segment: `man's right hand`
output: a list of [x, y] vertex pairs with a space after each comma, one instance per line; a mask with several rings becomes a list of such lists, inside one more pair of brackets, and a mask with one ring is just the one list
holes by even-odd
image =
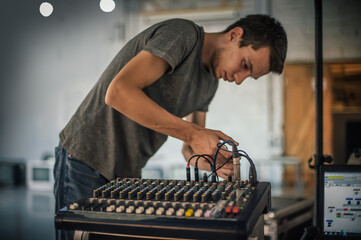
[[[197, 112], [187, 115], [186, 120], [195, 124], [197, 126], [192, 125], [193, 132], [191, 132], [188, 142], [184, 142], [182, 152], [187, 162], [193, 155], [201, 155], [206, 154], [214, 157], [216, 151], [220, 143], [227, 140], [233, 141], [237, 146], [238, 144], [232, 138], [220, 131], [204, 128], [205, 124], [206, 112]], [[229, 174], [233, 176], [233, 165], [232, 161], [230, 161], [217, 171], [218, 176], [226, 179]], [[216, 169], [225, 163], [232, 155], [233, 153], [219, 150], [217, 157], [216, 164]], [[198, 159], [198, 168], [207, 171], [211, 171], [210, 164], [203, 158]], [[192, 159], [191, 164], [194, 165], [196, 158]], [[209, 162], [213, 164], [213, 160]], [[222, 147], [225, 149], [225, 146]]]
[[[203, 154], [214, 155], [220, 143], [227, 140], [231, 141], [238, 145], [238, 143], [232, 138], [222, 132], [218, 130], [214, 130], [205, 128], [198, 126], [200, 127], [196, 127], [196, 129], [191, 136], [189, 141], [187, 142], [195, 153], [199, 154]], [[232, 153], [230, 152], [223, 151], [219, 151], [218, 154], [220, 158], [229, 159], [232, 155]]]

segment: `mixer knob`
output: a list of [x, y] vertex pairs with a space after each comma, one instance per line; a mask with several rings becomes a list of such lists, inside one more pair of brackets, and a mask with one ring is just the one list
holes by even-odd
[[126, 207], [122, 205], [118, 207], [117, 206], [116, 211], [117, 213], [121, 213], [124, 212], [125, 208]]
[[171, 205], [173, 208], [179, 208], [180, 204], [177, 202], [172, 202]]
[[208, 211], [207, 209], [204, 213], [204, 217], [206, 218], [210, 218], [211, 216], [212, 211], [208, 209]]
[[177, 216], [183, 216], [185, 211], [183, 208], [181, 208], [177, 210], [176, 215]]
[[197, 193], [193, 194], [193, 200], [194, 202], [198, 202], [200, 199], [201, 195], [198, 191]]
[[189, 201], [192, 195], [193, 191], [188, 191], [188, 192], [184, 194], [183, 199], [183, 201]]
[[180, 204], [181, 207], [185, 209], [189, 207], [189, 203], [185, 202], [184, 202]]
[[147, 201], [143, 202], [144, 207], [147, 207], [152, 206], [152, 201]]
[[112, 192], [111, 190], [110, 197], [111, 198], [117, 198], [119, 195], [119, 190], [113, 190]]
[[156, 215], [163, 215], [164, 211], [165, 211], [164, 207], [159, 207], [156, 211]]
[[157, 201], [161, 200], [166, 192], [166, 188], [161, 189], [159, 192], [158, 191], [155, 195]]
[[166, 194], [165, 192], [165, 196], [164, 196], [166, 201], [170, 201], [173, 197], [176, 190], [177, 189], [174, 188], [170, 189]]
[[194, 210], [193, 209], [189, 209], [185, 212], [185, 216], [188, 217], [189, 217], [193, 216]]
[[236, 196], [236, 190], [232, 190], [232, 191], [229, 195], [227, 199], [232, 200], [234, 200]]
[[135, 212], [135, 213], [140, 214], [144, 212], [144, 208], [145, 207], [141, 206], [137, 208]]
[[74, 203], [72, 204], [68, 207], [72, 210], [73, 210], [79, 207], [79, 204], [78, 203]]
[[137, 192], [137, 199], [139, 200], [143, 199], [145, 195], [145, 191], [142, 190], [142, 191]]
[[145, 214], [149, 215], [153, 214], [155, 209], [153, 208], [155, 207], [150, 207], [146, 209]]
[[127, 193], [126, 191], [120, 191], [119, 194], [119, 198], [126, 198], [124, 197], [128, 194]]
[[194, 217], [202, 217], [203, 214], [203, 210], [201, 209], [197, 209], [194, 213]]
[[236, 206], [234, 208], [233, 206], [232, 213], [236, 215], [237, 214], [240, 212], [240, 207]]
[[134, 200], [134, 205], [138, 207], [139, 206], [143, 206], [143, 201], [141, 200]]
[[153, 206], [153, 207], [157, 208], [161, 206], [161, 203], [158, 201], [154, 201], [152, 202]]
[[135, 208], [134, 206], [130, 206], [126, 208], [126, 213], [133, 213]]
[[106, 198], [108, 195], [108, 191], [106, 188], [104, 191], [103, 189], [101, 196], [102, 198]]
[[219, 199], [220, 195], [220, 192], [217, 188], [212, 194], [212, 199], [213, 201], [217, 201]]
[[201, 200], [203, 202], [209, 201], [208, 200], [211, 195], [211, 192], [210, 189], [208, 190], [203, 194], [202, 193]]
[[95, 198], [99, 196], [99, 190], [97, 189], [96, 188], [93, 192], [93, 197]]
[[166, 215], [168, 216], [172, 216], [174, 214], [175, 210], [175, 209], [171, 207], [172, 208], [170, 208], [166, 211]]
[[115, 205], [111, 205], [107, 207], [106, 210], [108, 212], [113, 212], [115, 209], [116, 208]]
[[131, 192], [128, 192], [128, 199], [134, 199], [137, 193], [138, 192], [133, 191], [129, 191]]
[[149, 200], [153, 199], [154, 193], [154, 191], [150, 191], [146, 193], [146, 199]]
[[182, 190], [178, 191], [178, 192], [174, 194], [174, 201], [180, 201], [182, 199], [184, 192], [185, 191]]
[[227, 206], [225, 210], [226, 213], [228, 214], [232, 213], [232, 206]]

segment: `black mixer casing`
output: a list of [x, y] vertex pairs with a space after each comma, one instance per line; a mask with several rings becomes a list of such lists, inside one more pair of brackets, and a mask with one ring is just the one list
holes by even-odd
[[[260, 182], [253, 186], [246, 182], [234, 183], [225, 181], [221, 182], [210, 183], [179, 180], [122, 179], [117, 179], [94, 191], [93, 195], [78, 201], [58, 211], [55, 216], [55, 228], [66, 230], [78, 230], [102, 234], [130, 236], [147, 236], [151, 238], [214, 239], [247, 239], [259, 218], [270, 210], [271, 205], [270, 198], [270, 183]], [[112, 184], [124, 190], [129, 182], [129, 189], [136, 189], [140, 191], [146, 187], [147, 182], [154, 188], [160, 189], [164, 188], [171, 189], [177, 186], [188, 186], [188, 190], [199, 187], [200, 191], [210, 189], [222, 189], [229, 187], [219, 195], [217, 200], [210, 198], [199, 201], [174, 201], [174, 199], [163, 200], [147, 199], [143, 194], [143, 199], [139, 199], [132, 193], [123, 198], [119, 198], [120, 194], [114, 198], [109, 197], [110, 191], [104, 195], [107, 189], [116, 189]], [[183, 212], [183, 207], [186, 212], [178, 215], [174, 214], [146, 213], [143, 209], [149, 210], [150, 208], [163, 210], [173, 208]], [[125, 206], [121, 209], [133, 210], [133, 212], [118, 212], [117, 206]], [[138, 209], [140, 205], [142, 213], [135, 213], [133, 209]], [[109, 208], [112, 204], [117, 208], [110, 211]], [[98, 207], [93, 209], [92, 204]], [[199, 209], [198, 215], [194, 214]], [[237, 191], [238, 195], [232, 194]], [[141, 183], [137, 185], [133, 183]]]

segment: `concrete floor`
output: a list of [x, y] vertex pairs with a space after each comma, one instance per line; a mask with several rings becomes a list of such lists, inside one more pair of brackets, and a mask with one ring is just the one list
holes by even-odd
[[54, 220], [54, 198], [51, 191], [33, 191], [29, 190], [25, 187], [2, 187], [0, 190], [0, 220], [1, 218], [0, 230], [1, 240], [31, 240], [35, 239], [40, 240], [50, 240], [55, 239]]

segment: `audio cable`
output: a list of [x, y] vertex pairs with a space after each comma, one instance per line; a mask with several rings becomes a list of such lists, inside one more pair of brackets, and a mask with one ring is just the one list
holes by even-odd
[[200, 158], [204, 158], [210, 165], [212, 169], [212, 164], [208, 158], [211, 158], [209, 159], [213, 160], [212, 156], [205, 154], [202, 155], [201, 155], [196, 159], [195, 166], [195, 170], [194, 168], [195, 174], [195, 181], [199, 181], [198, 165], [198, 161]]
[[[190, 165], [190, 161], [194, 158], [197, 157], [196, 162], [195, 160], [195, 165], [194, 169], [195, 173], [195, 181], [199, 181], [198, 163], [198, 161], [200, 158], [204, 158], [210, 165], [211, 169], [213, 168], [211, 161], [214, 161], [213, 160], [212, 156], [205, 154], [201, 155], [193, 155], [192, 158], [191, 156], [187, 162], [186, 173], [187, 182], [188, 181], [192, 180], [191, 179]], [[203, 180], [205, 180], [205, 178], [203, 175]], [[211, 160], [210, 162], [209, 158], [208, 160], [209, 157]]]
[[[213, 160], [212, 177], [212, 181], [216, 181], [215, 176], [217, 176], [216, 171], [222, 167], [232, 159], [233, 160], [233, 164], [234, 176], [235, 180], [240, 180], [240, 161], [241, 157], [245, 157], [248, 161], [250, 165], [249, 172], [249, 179], [250, 183], [254, 186], [257, 182], [257, 175], [256, 168], [253, 161], [249, 156], [244, 150], [238, 150], [236, 145], [232, 141], [228, 140], [219, 144], [214, 156]], [[232, 157], [226, 162], [221, 165], [220, 167], [216, 168], [216, 163], [217, 157], [219, 150], [230, 152], [229, 150], [221, 148], [227, 143], [228, 143], [232, 145]]]
[[250, 165], [249, 172], [249, 180], [252, 186], [254, 186], [257, 182], [257, 173], [256, 168], [253, 161], [245, 151], [241, 150], [239, 150], [240, 154], [240, 156], [245, 157], [248, 161]]
[[228, 144], [232, 145], [232, 154], [233, 166], [234, 176], [236, 180], [240, 180], [240, 155], [237, 148], [236, 144], [233, 141], [227, 140], [219, 144], [218, 144], [213, 161], [212, 177], [212, 181], [216, 182], [216, 177], [215, 179], [217, 169], [216, 168], [216, 161], [219, 150], [230, 151], [221, 148], [224, 146], [228, 143]]
[[[218, 178], [217, 171], [220, 169], [231, 160], [233, 160], [233, 170], [235, 180], [241, 180], [240, 171], [240, 161], [242, 156], [247, 159], [250, 165], [249, 172], [249, 181], [253, 187], [257, 182], [257, 175], [256, 168], [253, 161], [249, 156], [244, 150], [238, 150], [236, 145], [233, 141], [227, 140], [218, 144], [217, 149], [213, 158], [209, 155], [205, 154], [201, 155], [194, 155], [188, 160], [186, 169], [186, 173], [187, 181], [191, 181], [190, 162], [193, 158], [197, 157], [194, 168], [195, 174], [195, 181], [199, 181], [198, 160], [202, 158], [206, 160], [210, 164], [211, 170], [212, 182], [216, 182]], [[216, 162], [219, 150], [223, 151], [232, 152], [232, 156], [225, 162], [220, 166], [216, 169]], [[229, 151], [226, 146], [227, 143], [232, 145], [232, 151]], [[208, 178], [205, 173], [202, 179], [206, 181]], [[213, 161], [213, 164], [209, 161]]]

